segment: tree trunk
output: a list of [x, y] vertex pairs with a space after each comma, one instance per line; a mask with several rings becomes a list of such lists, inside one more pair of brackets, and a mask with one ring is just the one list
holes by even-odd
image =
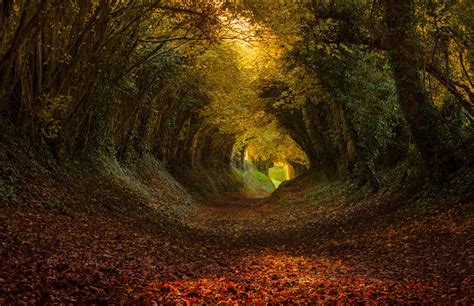
[[337, 178], [338, 172], [335, 152], [331, 146], [329, 140], [324, 137], [322, 130], [322, 125], [317, 113], [316, 106], [310, 102], [309, 100], [303, 108], [303, 121], [306, 127], [308, 136], [312, 145], [312, 149], [315, 153], [314, 161], [311, 162], [316, 164], [318, 170], [322, 170], [329, 179]]
[[389, 49], [389, 57], [395, 79], [399, 101], [415, 143], [427, 167], [435, 176], [451, 172], [458, 166], [454, 154], [454, 149], [449, 132], [443, 124], [438, 112], [430, 102], [422, 81], [422, 75], [423, 65], [420, 50], [415, 32], [416, 26], [414, 18], [414, 0], [385, 0], [386, 6], [386, 20], [388, 28], [386, 42]]

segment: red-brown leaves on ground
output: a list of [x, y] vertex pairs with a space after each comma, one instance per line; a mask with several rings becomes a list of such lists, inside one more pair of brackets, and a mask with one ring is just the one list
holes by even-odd
[[[38, 210], [1, 210], [1, 234], [0, 303], [53, 303], [57, 302], [110, 303], [160, 303], [171, 302], [194, 303], [299, 303], [303, 302], [430, 303], [469, 303], [473, 289], [472, 254], [467, 243], [472, 242], [472, 220], [458, 217], [454, 212], [438, 211], [432, 214], [360, 233], [325, 239], [294, 232], [294, 236], [280, 236], [287, 244], [272, 241], [269, 237], [254, 235], [243, 224], [245, 219], [253, 228], [259, 224], [269, 226], [264, 220], [258, 221], [258, 214], [269, 209], [261, 207], [214, 209], [204, 206], [205, 218], [194, 225], [200, 230], [187, 235], [178, 235], [165, 232], [148, 232], [123, 222], [118, 218], [99, 218], [84, 214], [66, 215]], [[249, 231], [248, 239], [239, 239], [245, 236], [244, 229]], [[232, 234], [219, 237], [219, 231]], [[203, 226], [214, 227], [203, 233]], [[257, 215], [254, 221], [249, 217], [252, 213]]]

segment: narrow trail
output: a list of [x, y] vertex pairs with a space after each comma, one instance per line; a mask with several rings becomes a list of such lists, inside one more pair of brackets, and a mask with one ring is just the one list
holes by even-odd
[[474, 50], [472, 44], [474, 1], [431, 1], [397, 0], [372, 1], [314, 0], [310, 1], [126, 0], [95, 1], [0, 0], [0, 305], [42, 305], [289, 304], [474, 305]]
[[[304, 212], [297, 219], [298, 211], [276, 205], [271, 198], [261, 199], [229, 198], [200, 205], [195, 219], [190, 222], [187, 235], [148, 231], [113, 218], [105, 219], [85, 214], [69, 215], [49, 211], [0, 209], [1, 252], [2, 266], [0, 277], [0, 304], [18, 301], [33, 304], [64, 302], [104, 303], [171, 302], [202, 303], [231, 302], [265, 303], [310, 302], [430, 302], [442, 303], [468, 302], [471, 297], [474, 282], [469, 269], [470, 254], [462, 253], [462, 247], [470, 238], [471, 222], [459, 221], [453, 225], [456, 217], [444, 214], [435, 215], [383, 231], [377, 230], [357, 239], [352, 236], [340, 240], [286, 235], [288, 244], [273, 244], [258, 239], [268, 239], [269, 235], [259, 236], [251, 233], [271, 232], [280, 224], [279, 230], [285, 231], [291, 226], [306, 225]], [[253, 243], [246, 246], [236, 243], [242, 237]], [[423, 236], [428, 225], [432, 228], [429, 236]]]
[[273, 220], [271, 216], [274, 211], [274, 206], [268, 198], [244, 198], [236, 196], [209, 202], [201, 203], [198, 207], [198, 211], [195, 219], [190, 222], [191, 227], [210, 233], [222, 233], [230, 230], [241, 235], [253, 229], [261, 229], [263, 223], [270, 220]]

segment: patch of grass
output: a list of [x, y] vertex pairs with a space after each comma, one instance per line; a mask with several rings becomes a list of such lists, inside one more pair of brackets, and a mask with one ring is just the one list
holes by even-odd
[[260, 172], [256, 170], [252, 170], [254, 171], [250, 171], [250, 175], [258, 181], [261, 186], [265, 189], [269, 191], [273, 191], [274, 187], [270, 185], [271, 182], [267, 176], [261, 172]]
[[233, 169], [236, 176], [241, 183], [242, 191], [249, 193], [255, 193], [266, 192], [270, 193], [274, 191], [275, 187], [271, 180], [263, 173], [257, 170], [253, 169], [247, 171], [240, 169]]
[[280, 167], [273, 167], [268, 169], [268, 177], [273, 180], [275, 181], [279, 181], [281, 184], [281, 182], [286, 180], [287, 176], [287, 174], [284, 168]]
[[283, 181], [280, 181], [272, 179], [271, 180], [274, 185], [276, 189], [277, 188], [281, 185]]

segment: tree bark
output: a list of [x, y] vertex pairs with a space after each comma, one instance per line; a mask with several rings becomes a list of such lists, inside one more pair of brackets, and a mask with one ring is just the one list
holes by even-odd
[[386, 40], [388, 48], [389, 57], [395, 79], [399, 101], [415, 143], [427, 167], [435, 176], [448, 173], [457, 168], [457, 161], [454, 155], [454, 147], [448, 130], [443, 124], [438, 112], [430, 102], [422, 81], [422, 74], [423, 66], [420, 49], [416, 36], [416, 26], [414, 18], [414, 0], [385, 0], [386, 8], [386, 21], [388, 28]]
[[309, 100], [303, 108], [303, 121], [306, 127], [308, 136], [312, 145], [312, 148], [316, 154], [314, 163], [318, 170], [322, 170], [329, 179], [333, 179], [337, 177], [338, 173], [335, 150], [331, 146], [329, 140], [325, 138], [322, 132], [322, 125], [317, 113], [316, 106], [310, 102]]

